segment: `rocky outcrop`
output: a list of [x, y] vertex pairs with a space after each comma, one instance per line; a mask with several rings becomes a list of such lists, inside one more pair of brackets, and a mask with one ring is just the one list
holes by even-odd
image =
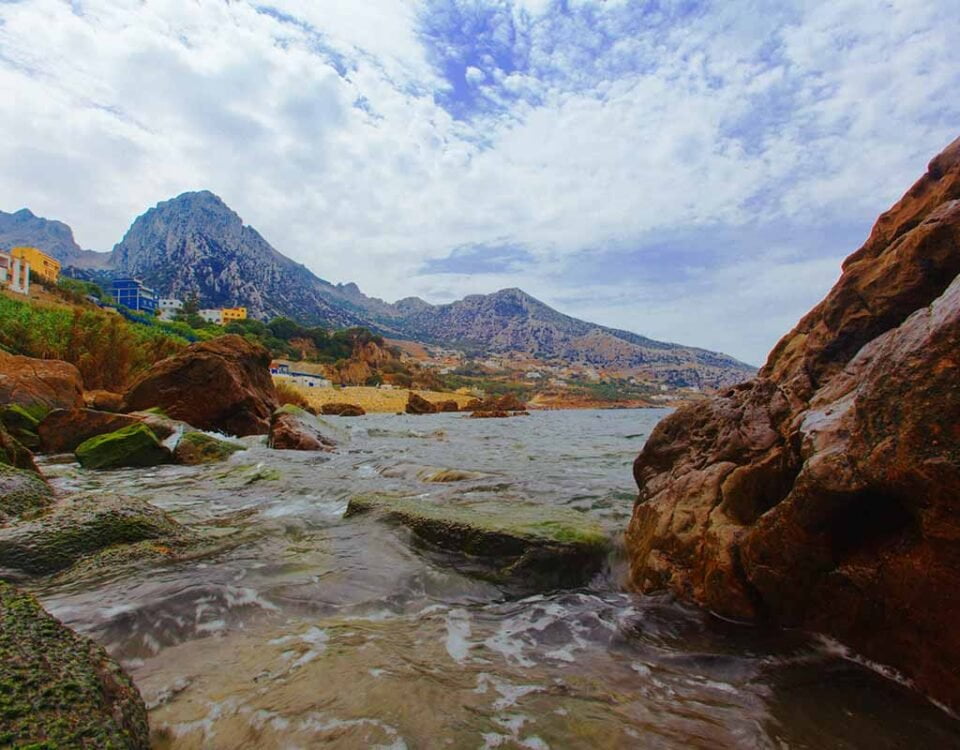
[[42, 511], [53, 503], [54, 495], [49, 485], [36, 473], [0, 464], [0, 528], [22, 518]]
[[90, 438], [77, 446], [75, 453], [77, 459], [83, 468], [104, 470], [128, 467], [148, 467], [170, 462], [171, 458], [170, 452], [147, 425], [138, 422], [115, 431]]
[[498, 397], [491, 397], [481, 400], [474, 400], [469, 403], [467, 407], [470, 411], [479, 412], [518, 412], [526, 410], [526, 404], [513, 394], [505, 394]]
[[93, 390], [84, 392], [84, 403], [87, 409], [91, 409], [110, 412], [118, 412], [122, 410], [123, 406], [123, 395], [118, 393], [105, 390]]
[[74, 633], [44, 611], [34, 597], [0, 580], [0, 685], [4, 686], [0, 699], [0, 743], [7, 747], [56, 748], [116, 748], [120, 750], [147, 750], [150, 746], [147, 713], [144, 703], [132, 681], [104, 649], [91, 640]]
[[83, 391], [82, 380], [78, 369], [74, 365], [58, 360], [46, 360], [8, 354], [0, 350], [0, 404], [17, 404], [28, 407], [41, 406], [49, 409], [83, 407]]
[[358, 405], [346, 403], [326, 403], [321, 406], [320, 410], [321, 414], [325, 415], [342, 416], [347, 417], [364, 416], [366, 413], [364, 409]]
[[55, 453], [72, 452], [82, 443], [91, 438], [139, 423], [141, 419], [135, 416], [117, 414], [89, 409], [58, 409], [51, 412], [39, 423], [38, 432], [42, 451], [46, 453]]
[[173, 458], [176, 463], [183, 465], [199, 465], [224, 461], [234, 453], [244, 449], [243, 445], [226, 441], [198, 432], [186, 432], [178, 442], [173, 452]]
[[271, 448], [286, 450], [311, 451], [332, 451], [336, 446], [340, 437], [330, 425], [300, 408], [292, 405], [286, 405], [276, 411], [272, 418], [268, 443]]
[[457, 401], [453, 400], [444, 400], [436, 403], [437, 408], [439, 412], [459, 412], [459, 407]]
[[227, 335], [206, 342], [189, 345], [186, 350], [155, 365], [132, 386], [125, 396], [124, 411], [135, 411], [158, 407], [169, 417], [187, 422], [197, 428], [237, 435], [265, 434], [269, 431], [271, 415], [277, 406], [277, 397], [269, 371], [270, 354], [267, 350], [236, 335]]
[[842, 276], [828, 296], [777, 344], [757, 379], [682, 409], [658, 424], [633, 467], [640, 492], [627, 534], [632, 586], [644, 591], [670, 588], [730, 618], [757, 619], [829, 633], [870, 658], [893, 666], [922, 689], [955, 709], [960, 708], [960, 639], [954, 626], [960, 616], [960, 598], [954, 593], [960, 576], [960, 354], [960, 138], [930, 163], [927, 173], [875, 225], [866, 243], [844, 262]]
[[437, 406], [414, 392], [410, 392], [408, 398], [404, 411], [408, 414], [420, 415], [437, 413], [438, 409]]

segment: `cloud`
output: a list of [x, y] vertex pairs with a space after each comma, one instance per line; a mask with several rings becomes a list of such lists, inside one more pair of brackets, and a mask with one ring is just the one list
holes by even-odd
[[746, 1], [716, 5], [693, 1], [480, 0], [276, 0], [268, 3], [98, 0], [29, 0], [0, 4], [0, 83], [11, 115], [0, 120], [0, 209], [29, 208], [72, 225], [81, 245], [107, 250], [145, 208], [186, 190], [207, 188], [221, 196], [280, 250], [332, 281], [355, 280], [366, 292], [390, 299], [415, 294], [437, 300], [518, 285], [569, 312], [651, 335], [725, 350], [755, 362], [829, 286], [842, 259], [865, 235], [873, 219], [918, 177], [928, 159], [957, 135], [960, 21], [948, 0]]

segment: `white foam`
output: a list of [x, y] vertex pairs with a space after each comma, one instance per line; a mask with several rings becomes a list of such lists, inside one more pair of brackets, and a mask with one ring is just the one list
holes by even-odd
[[471, 627], [468, 613], [462, 609], [457, 609], [451, 611], [445, 619], [446, 623], [447, 634], [445, 643], [447, 652], [453, 660], [459, 664], [463, 664], [467, 661], [472, 644], [469, 639], [471, 634]]

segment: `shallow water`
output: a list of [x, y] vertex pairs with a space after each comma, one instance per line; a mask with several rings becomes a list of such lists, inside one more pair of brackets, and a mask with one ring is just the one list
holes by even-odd
[[[617, 536], [627, 523], [634, 495], [630, 465], [663, 410], [540, 412], [524, 418], [472, 420], [453, 413], [426, 417], [383, 415], [331, 420], [347, 437], [340, 451], [332, 455], [270, 451], [256, 438], [244, 439], [251, 448], [216, 466], [91, 473], [70, 464], [49, 463], [45, 469], [62, 489], [110, 490], [143, 497], [210, 536], [238, 539], [212, 558], [102, 572], [98, 580], [48, 582], [37, 591], [53, 614], [104, 644], [130, 671], [148, 702], [156, 747], [197, 748], [383, 747], [388, 748], [863, 748], [960, 747], [960, 722], [883, 675], [860, 665], [837, 644], [800, 633], [778, 633], [727, 623], [666, 597], [644, 597], [622, 592], [623, 565], [615, 551], [606, 570], [583, 589], [521, 594], [466, 575], [459, 559], [411, 544], [408, 532], [367, 517], [342, 518], [351, 495], [373, 491], [415, 493], [451, 503], [497, 501], [565, 506], [590, 515]], [[472, 472], [465, 481], [441, 483], [425, 481], [440, 468]]]

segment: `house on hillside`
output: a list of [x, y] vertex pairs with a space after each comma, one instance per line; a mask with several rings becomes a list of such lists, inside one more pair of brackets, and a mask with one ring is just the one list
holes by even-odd
[[171, 321], [183, 308], [183, 301], [175, 298], [160, 298], [158, 302], [158, 306], [160, 318], [165, 321]]
[[223, 313], [223, 309], [201, 309], [197, 312], [201, 318], [207, 322], [217, 325], [223, 325], [224, 321]]
[[224, 308], [221, 310], [223, 323], [226, 324], [232, 321], [243, 320], [247, 320], [247, 308], [243, 307], [234, 307], [230, 308]]
[[0, 284], [19, 294], [28, 295], [30, 286], [30, 272], [31, 268], [30, 263], [8, 253], [0, 252]]
[[61, 263], [51, 256], [34, 247], [19, 246], [12, 248], [10, 252], [11, 256], [29, 264], [30, 270], [52, 284], [57, 284], [61, 267]]
[[124, 277], [113, 280], [111, 292], [118, 305], [121, 305], [129, 309], [154, 314], [158, 307], [158, 296], [155, 291], [144, 286], [141, 280], [130, 277]]

